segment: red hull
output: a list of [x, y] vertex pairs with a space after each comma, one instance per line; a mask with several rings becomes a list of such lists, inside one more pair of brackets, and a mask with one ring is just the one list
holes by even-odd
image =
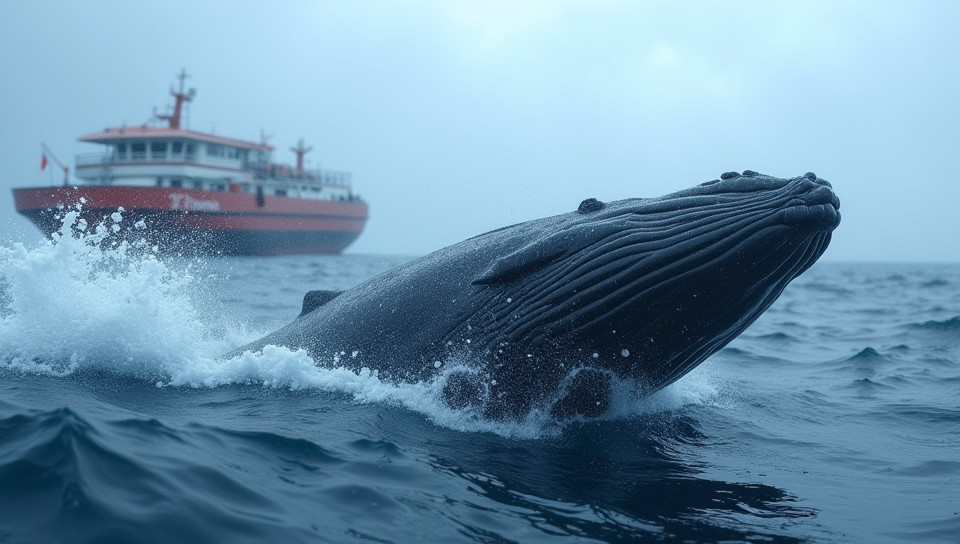
[[[369, 206], [363, 201], [327, 201], [238, 193], [202, 191], [178, 188], [114, 186], [69, 186], [13, 189], [16, 211], [26, 216], [48, 235], [59, 230], [64, 207], [71, 210], [80, 203], [83, 217], [89, 224], [95, 224], [122, 208], [124, 232], [146, 240], [170, 252], [196, 252], [210, 254], [255, 255], [339, 253], [357, 238], [364, 228]], [[131, 229], [132, 225], [142, 219], [146, 229]]]

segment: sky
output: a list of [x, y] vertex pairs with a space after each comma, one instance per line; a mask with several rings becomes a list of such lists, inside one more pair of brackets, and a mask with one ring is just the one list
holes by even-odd
[[226, 1], [0, 0], [0, 244], [39, 239], [39, 231], [14, 211], [10, 188], [60, 183], [56, 169], [40, 172], [41, 141], [72, 166], [74, 155], [101, 149], [76, 138], [110, 126], [141, 125], [172, 102], [168, 91], [183, 67], [198, 95], [189, 107], [188, 128], [256, 142], [266, 132], [281, 163], [295, 160], [288, 148], [302, 138], [313, 148], [306, 165], [352, 172], [355, 191], [371, 204], [368, 227], [349, 252], [420, 255], [501, 226], [573, 210], [588, 196], [606, 200], [659, 196], [716, 178], [724, 171], [748, 169], [788, 178], [811, 171], [833, 183], [844, 218], [824, 259], [836, 261], [960, 262], [960, 2], [912, 0], [826, 1], [455, 0], [441, 1]]

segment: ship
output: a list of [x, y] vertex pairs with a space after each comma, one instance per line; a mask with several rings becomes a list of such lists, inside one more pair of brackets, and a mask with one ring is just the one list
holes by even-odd
[[[349, 172], [304, 168], [304, 155], [312, 149], [301, 140], [292, 149], [296, 157], [295, 165], [273, 163], [274, 148], [263, 138], [258, 142], [231, 138], [181, 127], [184, 106], [195, 98], [195, 89], [184, 90], [186, 71], [180, 71], [178, 89], [170, 88], [174, 101], [172, 111], [154, 115], [151, 121], [141, 126], [111, 128], [79, 137], [79, 141], [104, 145], [103, 152], [78, 154], [75, 161], [75, 182], [70, 180], [69, 169], [58, 162], [65, 172], [63, 186], [13, 188], [15, 209], [50, 237], [62, 236], [65, 213], [76, 210], [79, 225], [88, 230], [106, 229], [111, 238], [131, 239], [168, 254], [245, 255], [337, 254], [343, 251], [361, 235], [368, 217], [369, 205], [354, 192]], [[41, 167], [45, 168], [53, 154], [44, 145]]]

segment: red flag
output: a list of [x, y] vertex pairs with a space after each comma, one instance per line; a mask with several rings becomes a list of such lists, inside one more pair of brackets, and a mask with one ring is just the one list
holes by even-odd
[[41, 166], [41, 170], [45, 170], [48, 164], [48, 160], [45, 154], [43, 154], [42, 157]]

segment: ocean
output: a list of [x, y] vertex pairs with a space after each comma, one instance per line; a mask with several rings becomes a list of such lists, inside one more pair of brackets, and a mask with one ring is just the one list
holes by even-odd
[[217, 357], [294, 319], [308, 289], [344, 289], [405, 262], [408, 258], [370, 255], [194, 259], [155, 256], [150, 248], [102, 248], [94, 239], [65, 237], [58, 243], [0, 243], [0, 543], [375, 542], [585, 542], [960, 542], [960, 265], [819, 263], [790, 285], [775, 305], [741, 336], [671, 387], [649, 396], [617, 399], [612, 413], [598, 420], [561, 423], [540, 418], [504, 424], [443, 406], [435, 383], [391, 384], [375, 373], [318, 368], [304, 353], [277, 347], [227, 360]]

